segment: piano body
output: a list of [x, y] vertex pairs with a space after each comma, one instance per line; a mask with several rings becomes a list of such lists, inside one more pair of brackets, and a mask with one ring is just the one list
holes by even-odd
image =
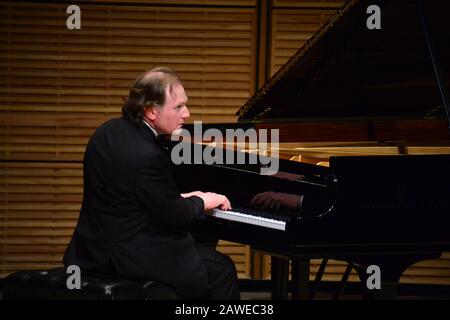
[[[287, 258], [292, 259], [293, 298], [305, 297], [305, 276], [300, 272], [308, 258], [319, 257], [347, 261], [356, 269], [368, 297], [383, 294], [391, 297], [402, 273], [415, 262], [440, 256], [443, 251], [450, 251], [450, 142], [449, 118], [450, 44], [445, 31], [450, 29], [450, 3], [405, 0], [393, 1], [356, 1], [349, 1], [238, 111], [239, 121], [233, 128], [280, 129], [279, 160], [279, 175], [260, 175], [261, 164], [231, 165], [198, 164], [174, 166], [175, 176], [181, 191], [206, 190], [226, 194], [232, 202], [233, 212], [216, 211], [200, 224], [200, 229], [220, 239], [246, 244], [272, 255], [273, 298], [287, 298]], [[262, 210], [249, 205], [253, 196], [269, 191], [303, 196], [303, 210]], [[369, 265], [378, 265], [381, 271], [381, 290], [369, 290], [365, 285]], [[367, 7], [373, 3], [381, 8], [381, 29], [367, 29]], [[227, 124], [209, 125], [225, 131]], [[224, 151], [237, 154], [236, 147]]]

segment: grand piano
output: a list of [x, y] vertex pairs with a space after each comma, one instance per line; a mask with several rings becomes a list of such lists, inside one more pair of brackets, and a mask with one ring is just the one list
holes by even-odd
[[[185, 164], [174, 166], [175, 177], [181, 191], [206, 190], [226, 194], [234, 207], [230, 212], [215, 210], [193, 227], [193, 231], [226, 240], [249, 245], [253, 248], [272, 255], [273, 298], [287, 298], [288, 260], [292, 261], [293, 298], [305, 297], [305, 272], [310, 258], [331, 258], [348, 262], [359, 273], [365, 297], [393, 297], [398, 282], [403, 272], [415, 262], [439, 257], [442, 252], [450, 251], [450, 144], [449, 115], [450, 43], [448, 39], [450, 3], [446, 1], [352, 1], [348, 2], [256, 92], [238, 112], [239, 120], [236, 124], [208, 125], [223, 131], [229, 128], [279, 129], [279, 173], [274, 175], [261, 175], [262, 164]], [[296, 209], [265, 210], [250, 204], [254, 196], [274, 192], [302, 197], [301, 207]], [[367, 7], [375, 3], [381, 10], [381, 29], [369, 29]], [[365, 285], [370, 275], [367, 267], [377, 265], [381, 272], [381, 289], [371, 289]], [[240, 152], [253, 152], [236, 146], [222, 150], [235, 156]]]

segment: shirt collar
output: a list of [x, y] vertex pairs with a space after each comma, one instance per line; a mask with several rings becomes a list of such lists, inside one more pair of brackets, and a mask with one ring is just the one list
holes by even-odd
[[154, 133], [155, 137], [158, 137], [158, 133], [157, 132], [154, 128], [149, 125], [149, 123], [148, 123], [144, 120], [142, 121], [150, 128], [153, 133]]

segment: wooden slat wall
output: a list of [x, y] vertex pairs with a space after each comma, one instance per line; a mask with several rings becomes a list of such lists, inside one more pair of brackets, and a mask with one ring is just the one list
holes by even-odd
[[293, 1], [275, 1], [272, 13], [271, 53], [270, 70], [270, 74], [273, 75], [307, 40], [333, 15], [343, 2], [339, 1]]
[[251, 251], [250, 246], [245, 246], [243, 245], [221, 240], [218, 245], [217, 250], [228, 255], [232, 259], [235, 264], [238, 274], [239, 279], [251, 279], [251, 269], [252, 265], [251, 258]]
[[345, 0], [273, 0], [274, 8], [306, 8], [310, 9], [325, 8], [329, 8], [333, 10], [341, 7]]
[[0, 162], [0, 237], [1, 241], [0, 274], [4, 275], [16, 270], [35, 268], [47, 268], [61, 264], [62, 255], [71, 236], [78, 217], [82, 196], [82, 163], [73, 163]]
[[[135, 78], [142, 72], [157, 65], [168, 65], [178, 71], [183, 79], [189, 99], [191, 121], [230, 122], [235, 120], [234, 112], [254, 93], [256, 37], [256, 0], [240, 1], [201, 0], [183, 1], [114, 1], [72, 1], [81, 7], [81, 30], [67, 30], [66, 25], [66, 4], [35, 2], [24, 3], [0, 2], [0, 162], [0, 277], [19, 269], [44, 268], [60, 265], [63, 252], [69, 240], [77, 220], [82, 194], [82, 159], [86, 143], [93, 130], [106, 120], [119, 115], [123, 99]], [[223, 242], [218, 248], [232, 257], [242, 278], [250, 277], [250, 251], [246, 246]]]
[[255, 6], [257, 1], [258, 0], [125, 0], [127, 1], [121, 0], [73, 0], [69, 3], [74, 4], [92, 3], [94, 1], [98, 3], [115, 3], [122, 4], [126, 2], [126, 4], [143, 4], [160, 5], [191, 6], [195, 5], [212, 6], [236, 6], [240, 7], [251, 6]]
[[[1, 146], [2, 158], [12, 159], [69, 160], [81, 160], [87, 138], [95, 128], [108, 118], [119, 115], [122, 101], [134, 79], [143, 71], [158, 65], [170, 65], [182, 75], [190, 101], [191, 120], [201, 120], [212, 122], [231, 122], [235, 120], [234, 112], [252, 95], [254, 88], [254, 60], [252, 54], [254, 47], [255, 10], [244, 8], [237, 9], [215, 8], [174, 8], [82, 5], [82, 30], [68, 30], [65, 25], [65, 5], [24, 3], [6, 4], [0, 6], [0, 44], [1, 52], [0, 105], [2, 134], [7, 136], [6, 143]], [[25, 127], [33, 130], [21, 130]]]

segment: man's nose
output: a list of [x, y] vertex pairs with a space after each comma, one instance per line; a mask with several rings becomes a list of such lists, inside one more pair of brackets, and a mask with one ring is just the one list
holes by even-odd
[[190, 113], [188, 108], [186, 105], [185, 110], [182, 117], [184, 118], [182, 119], [186, 119], [190, 117]]

